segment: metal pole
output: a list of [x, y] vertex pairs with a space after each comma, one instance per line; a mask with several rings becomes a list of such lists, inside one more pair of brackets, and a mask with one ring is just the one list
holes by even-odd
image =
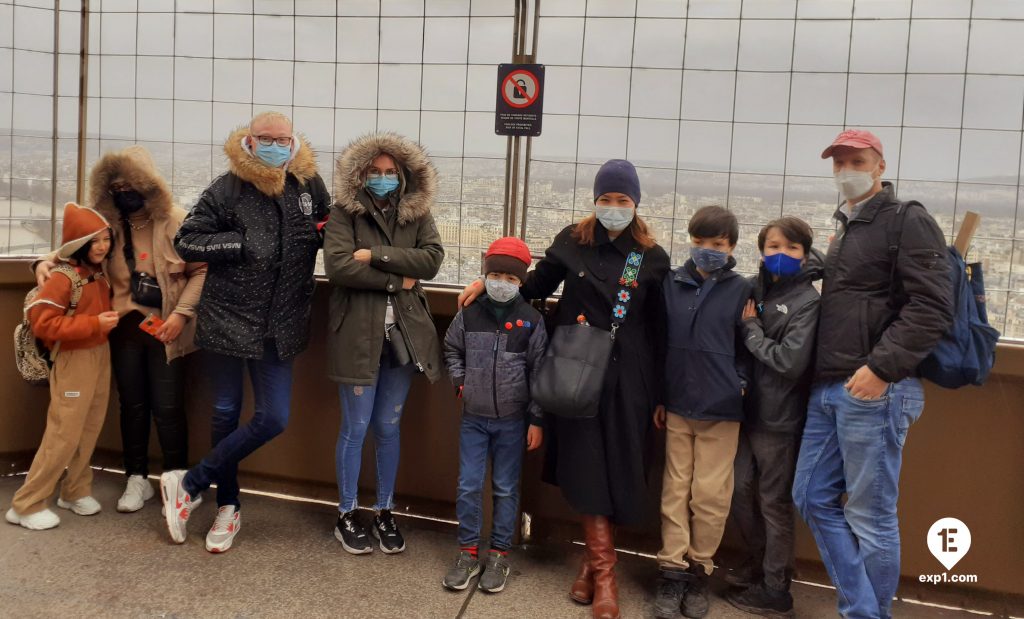
[[60, 41], [59, 33], [60, 11], [60, 0], [55, 0], [54, 9], [54, 36], [53, 41], [54, 59], [53, 63], [52, 122], [52, 141], [51, 192], [50, 233], [50, 250], [56, 249], [57, 176], [58, 170], [58, 122], [59, 100], [59, 77]]
[[[526, 139], [526, 146], [523, 179], [523, 194], [520, 231], [519, 237], [526, 240], [529, 185], [531, 163], [532, 141], [532, 135]], [[529, 63], [536, 63], [540, 7], [540, 0], [535, 0], [534, 5], [534, 14], [531, 52], [528, 58]]]
[[[511, 233], [511, 225], [510, 213], [512, 190], [512, 163], [513, 139], [510, 135], [507, 139], [505, 172], [502, 235], [508, 237]], [[514, 63], [521, 36], [520, 25], [521, 20], [520, 15], [521, 10], [525, 8], [523, 4], [526, 0], [515, 0], [514, 13], [512, 47], [513, 61]]]
[[89, 0], [81, 0], [80, 58], [79, 99], [78, 142], [76, 184], [76, 203], [83, 203], [85, 176], [88, 82], [89, 14]]
[[521, 139], [518, 135], [513, 138], [513, 148], [512, 171], [510, 198], [510, 206], [508, 214], [509, 228], [506, 236], [516, 236], [516, 215], [518, 200], [518, 183], [520, 160], [520, 145]]

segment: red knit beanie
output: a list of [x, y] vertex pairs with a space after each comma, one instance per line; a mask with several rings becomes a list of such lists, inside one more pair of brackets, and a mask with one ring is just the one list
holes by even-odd
[[521, 281], [525, 281], [528, 268], [532, 262], [531, 252], [525, 242], [516, 237], [505, 237], [495, 240], [489, 247], [484, 258], [484, 274], [493, 272], [508, 273], [517, 276]]

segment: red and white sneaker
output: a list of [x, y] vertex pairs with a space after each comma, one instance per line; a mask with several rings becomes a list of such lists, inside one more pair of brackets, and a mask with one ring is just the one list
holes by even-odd
[[163, 473], [160, 479], [160, 485], [162, 497], [164, 504], [164, 515], [172, 541], [179, 544], [184, 543], [187, 535], [186, 525], [191, 512], [198, 502], [193, 500], [184, 488], [183, 480], [187, 471], [181, 470], [176, 470]]
[[241, 528], [240, 512], [232, 505], [219, 507], [217, 516], [206, 537], [206, 548], [209, 553], [222, 553], [230, 549], [234, 538]]

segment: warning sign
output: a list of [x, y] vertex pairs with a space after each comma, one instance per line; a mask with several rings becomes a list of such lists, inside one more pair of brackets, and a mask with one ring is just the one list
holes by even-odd
[[530, 136], [535, 137], [541, 134], [543, 96], [544, 65], [534, 64], [501, 64], [498, 68], [498, 90], [496, 103], [495, 134], [509, 136]]

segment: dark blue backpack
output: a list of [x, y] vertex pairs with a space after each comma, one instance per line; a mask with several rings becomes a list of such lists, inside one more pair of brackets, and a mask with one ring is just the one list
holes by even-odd
[[[985, 303], [986, 296], [981, 262], [968, 265], [955, 247], [949, 245], [947, 256], [950, 264], [951, 290], [954, 297], [954, 319], [950, 330], [943, 336], [930, 354], [917, 368], [920, 376], [942, 387], [954, 389], [969, 385], [982, 385], [988, 377], [994, 363], [996, 346], [1001, 333], [989, 325]], [[923, 206], [915, 201], [902, 203], [894, 220], [898, 223], [897, 229], [890, 233], [889, 251], [892, 256], [894, 271], [905, 212], [912, 206]]]

